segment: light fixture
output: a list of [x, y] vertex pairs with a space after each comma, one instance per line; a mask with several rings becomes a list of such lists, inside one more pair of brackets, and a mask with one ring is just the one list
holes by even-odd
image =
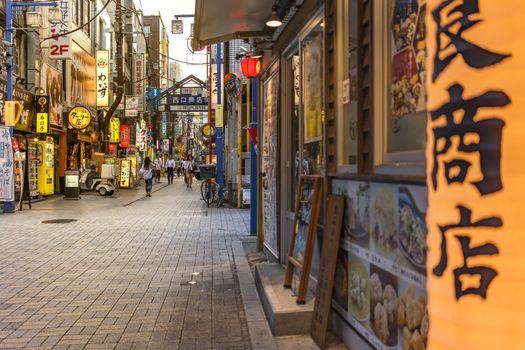
[[30, 12], [26, 12], [26, 21], [27, 27], [32, 28], [42, 28], [42, 16], [40, 12], [32, 11]]
[[272, 12], [270, 17], [267, 21], [266, 24], [268, 27], [275, 28], [280, 27], [282, 24], [282, 22], [280, 18], [277, 13], [277, 7], [274, 5], [272, 8]]

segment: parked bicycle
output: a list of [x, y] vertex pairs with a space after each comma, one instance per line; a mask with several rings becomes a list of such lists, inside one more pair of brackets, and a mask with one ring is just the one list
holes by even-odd
[[222, 207], [224, 203], [224, 199], [227, 197], [228, 193], [224, 187], [223, 191], [223, 195], [219, 196], [220, 189], [219, 184], [215, 181], [216, 175], [216, 167], [215, 163], [210, 165], [199, 165], [199, 171], [197, 174], [198, 178], [197, 179], [202, 181], [201, 184], [201, 197], [208, 207], [213, 204], [216, 204], [217, 207]]

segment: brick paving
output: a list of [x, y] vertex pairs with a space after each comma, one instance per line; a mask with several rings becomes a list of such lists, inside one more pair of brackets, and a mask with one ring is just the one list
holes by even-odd
[[[250, 349], [250, 340], [230, 244], [249, 231], [249, 216], [246, 210], [205, 208], [200, 200], [197, 186], [191, 191], [187, 190], [182, 180], [178, 179], [173, 185], [158, 189], [151, 198], [143, 198], [129, 205], [125, 205], [142, 196], [142, 190], [119, 191], [113, 199], [85, 195], [80, 201], [68, 201], [58, 198], [36, 204], [31, 211], [0, 215], [0, 348], [73, 349]], [[73, 224], [41, 224], [43, 220], [60, 218], [77, 219]], [[193, 286], [187, 281], [197, 281]]]

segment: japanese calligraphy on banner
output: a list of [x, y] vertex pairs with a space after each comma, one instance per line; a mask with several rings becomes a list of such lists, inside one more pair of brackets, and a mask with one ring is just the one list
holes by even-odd
[[525, 341], [522, 332], [525, 325], [523, 288], [525, 284], [525, 254], [522, 243], [523, 231], [523, 200], [525, 193], [523, 182], [523, 153], [525, 140], [523, 136], [525, 101], [523, 82], [525, 78], [525, 44], [522, 38], [525, 19], [524, 2], [480, 0], [427, 0], [428, 90], [427, 167], [428, 207], [427, 217], [429, 254], [427, 265], [430, 325], [428, 349], [524, 349]]
[[147, 145], [147, 130], [145, 129], [139, 129], [137, 130], [136, 139], [136, 145], [139, 151], [146, 151]]
[[167, 132], [167, 117], [166, 112], [162, 112], [161, 119], [161, 132], [162, 138], [166, 138]]
[[14, 201], [14, 162], [13, 151], [11, 143], [11, 138], [10, 134], [9, 127], [0, 126], [0, 201]]
[[110, 143], [119, 143], [120, 131], [120, 120], [117, 118], [111, 118], [110, 123]]
[[97, 107], [109, 107], [109, 84], [110, 76], [109, 55], [109, 51], [104, 50], [100, 50], [96, 52], [96, 65], [97, 87]]
[[54, 38], [50, 39], [49, 54], [50, 58], [55, 59], [67, 59], [71, 58], [71, 35], [59, 36], [61, 34], [67, 33], [71, 28], [71, 24], [70, 9], [69, 0], [58, 0], [62, 18], [60, 23], [50, 23], [50, 36], [54, 36]]
[[138, 100], [138, 112], [144, 112], [144, 104], [145, 86], [146, 82], [144, 79], [145, 72], [144, 55], [143, 53], [139, 53], [134, 55], [134, 82], [135, 82], [133, 94], [137, 96]]
[[122, 148], [126, 148], [130, 146], [131, 134], [131, 125], [127, 125], [123, 124], [121, 125], [120, 126], [120, 147]]
[[42, 134], [47, 133], [49, 128], [49, 96], [43, 95], [36, 95], [36, 132]]

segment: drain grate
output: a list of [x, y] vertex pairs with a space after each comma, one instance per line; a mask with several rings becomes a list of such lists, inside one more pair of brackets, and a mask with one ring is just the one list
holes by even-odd
[[185, 211], [180, 211], [177, 213], [177, 217], [183, 216], [188, 217], [193, 217], [208, 216], [208, 211], [206, 210], [183, 210]]
[[41, 222], [44, 224], [60, 224], [76, 222], [78, 220], [74, 219], [50, 219], [52, 220], [47, 220]]

